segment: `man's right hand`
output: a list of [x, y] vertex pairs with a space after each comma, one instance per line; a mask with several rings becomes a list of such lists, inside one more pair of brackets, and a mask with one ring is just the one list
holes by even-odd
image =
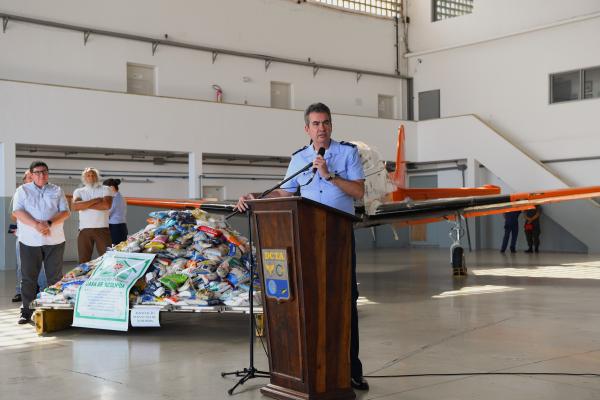
[[50, 228], [47, 222], [40, 221], [39, 220], [35, 226], [35, 229], [41, 234], [45, 236], [50, 234]]
[[246, 203], [247, 200], [251, 200], [256, 198], [254, 194], [250, 193], [247, 194], [240, 197], [237, 204], [236, 205], [236, 209], [240, 212], [244, 212], [248, 209], [248, 205]]

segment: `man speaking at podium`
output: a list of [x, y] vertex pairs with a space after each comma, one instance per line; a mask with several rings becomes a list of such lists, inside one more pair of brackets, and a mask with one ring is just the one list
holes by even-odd
[[[295, 177], [286, 183], [283, 188], [274, 191], [265, 197], [272, 198], [293, 196], [299, 189], [301, 196], [354, 215], [354, 199], [361, 199], [364, 194], [364, 173], [358, 150], [355, 145], [345, 142], [338, 142], [331, 139], [332, 127], [332, 121], [330, 109], [324, 104], [316, 103], [309, 106], [304, 113], [305, 125], [305, 131], [311, 140], [310, 144], [294, 152], [286, 173], [286, 178], [300, 170], [312, 161], [313, 168]], [[350, 355], [351, 359], [351, 384], [353, 388], [360, 390], [368, 390], [369, 386], [363, 375], [362, 365], [358, 356], [359, 350], [359, 340], [357, 306], [358, 292], [356, 277], [356, 259], [354, 233], [352, 236], [352, 287]], [[241, 197], [237, 204], [238, 210], [245, 211], [248, 207], [245, 201], [256, 198], [257, 194], [250, 193]]]

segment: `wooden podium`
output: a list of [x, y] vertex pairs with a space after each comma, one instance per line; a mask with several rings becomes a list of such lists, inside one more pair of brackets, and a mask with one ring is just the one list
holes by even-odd
[[250, 201], [259, 272], [263, 290], [263, 305], [269, 350], [270, 384], [260, 389], [263, 395], [278, 399], [356, 399], [350, 384], [350, 361], [351, 243], [352, 223], [356, 220], [354, 216], [310, 200], [298, 197]]

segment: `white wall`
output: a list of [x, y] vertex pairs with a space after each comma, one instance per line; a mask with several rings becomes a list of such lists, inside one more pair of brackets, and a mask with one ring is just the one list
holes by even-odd
[[[553, 220], [546, 212], [549, 206], [543, 206], [540, 222], [541, 231], [540, 242], [540, 249], [543, 253], [547, 251], [560, 252], [587, 253], [588, 249], [586, 245], [577, 239], [565, 229]], [[477, 238], [481, 248], [500, 249], [504, 233], [504, 219], [503, 215], [493, 215], [477, 218]], [[492, 184], [501, 187], [502, 193], [511, 193], [516, 191], [492, 173], [487, 168], [481, 168], [480, 178], [481, 178], [480, 184]], [[527, 249], [526, 237], [524, 233], [524, 225], [525, 221], [522, 213], [519, 217], [519, 229], [517, 246], [518, 252]]]
[[600, 11], [600, 3], [596, 0], [573, 0], [566, 2], [562, 0], [475, 0], [472, 13], [458, 17], [432, 22], [432, 1], [409, 1], [407, 11], [410, 17], [409, 32], [409, 44], [411, 53], [425, 52], [437, 49], [485, 40], [499, 36], [512, 34], [539, 26], [545, 25]]
[[[219, 55], [214, 65], [210, 53], [160, 46], [153, 57], [150, 44], [92, 35], [84, 48], [82, 33], [11, 21], [0, 41], [0, 78], [126, 92], [126, 63], [131, 62], [156, 66], [158, 78], [158, 95], [209, 100], [216, 98], [211, 84], [219, 84], [224, 90], [224, 101], [231, 103], [270, 106], [270, 81], [290, 82], [293, 86], [293, 108], [301, 109], [316, 101], [328, 103], [337, 113], [377, 116], [377, 94], [397, 96], [397, 117], [403, 108], [400, 79], [364, 75], [357, 84], [354, 73], [320, 70], [314, 78], [312, 68], [274, 63], [265, 71], [264, 61]], [[301, 60], [383, 72], [395, 73], [395, 33], [393, 20], [336, 11], [323, 7], [287, 0], [190, 0], [171, 2], [165, 0], [95, 1], [60, 0], [49, 2], [41, 0], [0, 0], [0, 11], [28, 17], [158, 38], [167, 33], [170, 40]], [[242, 77], [250, 77], [250, 82], [243, 82]]]
[[[279, 156], [287, 156], [307, 143], [302, 112], [199, 101], [142, 96], [5, 81], [0, 81], [0, 141], [8, 143], [36, 144], [184, 152]], [[381, 152], [384, 159], [394, 160], [397, 129], [400, 121], [333, 114], [334, 137], [343, 140], [359, 140], [370, 144]], [[407, 157], [412, 160], [416, 154], [416, 142], [414, 123], [405, 123], [407, 130]]]
[[[60, 185], [69, 195], [80, 183], [80, 174], [83, 169], [91, 166], [99, 169], [103, 180], [110, 177], [123, 179], [120, 189], [123, 196], [134, 197], [184, 199], [188, 198], [188, 166], [184, 164], [167, 163], [163, 165], [155, 165], [150, 162], [125, 162], [112, 160], [50, 159], [41, 154], [37, 156], [19, 157], [16, 163], [18, 173], [16, 175], [17, 182], [20, 184], [22, 173], [34, 160], [44, 160], [49, 166], [51, 170], [51, 182]], [[275, 185], [285, 176], [286, 168], [242, 166], [229, 166], [204, 164], [202, 170], [203, 175], [202, 180], [203, 186], [223, 186], [225, 191], [225, 200], [234, 200], [247, 193], [261, 191]]]
[[[482, 164], [516, 192], [531, 192], [565, 188], [569, 186], [544, 166], [515, 147], [501, 135], [497, 134], [474, 115], [450, 118], [424, 121], [418, 123], [418, 157], [419, 161], [439, 160], [444, 158], [459, 159], [467, 159], [468, 168], [466, 172], [468, 186], [480, 184], [480, 168], [473, 169], [472, 165]], [[596, 226], [600, 225], [600, 208], [590, 200], [580, 200], [547, 205], [545, 213], [561, 225], [593, 252], [600, 252], [600, 240], [598, 239]]]
[[[200, 160], [203, 153], [286, 156], [307, 143], [302, 111], [280, 110], [262, 107], [222, 104], [205, 101], [154, 97], [0, 80], [0, 162], [3, 166], [0, 190], [1, 221], [8, 216], [7, 206], [15, 188], [15, 168], [25, 168], [29, 159], [15, 158], [15, 144], [31, 144], [145, 150], [161, 150], [192, 153]], [[388, 161], [395, 158], [397, 128], [401, 121], [333, 114], [334, 138], [345, 140], [360, 140], [377, 148]], [[122, 189], [125, 196], [133, 194], [154, 197], [187, 197], [186, 182], [178, 179], [153, 179], [155, 184], [123, 184]], [[206, 180], [205, 185], [224, 184], [228, 199], [250, 191], [260, 191], [273, 185], [276, 181]], [[82, 167], [92, 164], [106, 170], [121, 168], [133, 171], [149, 171], [149, 165], [125, 166], [97, 162], [49, 160], [51, 169], [72, 170], [74, 177]], [[407, 131], [407, 146], [409, 159], [416, 157], [416, 131], [414, 122], [405, 123]], [[12, 241], [7, 240], [0, 254], [0, 269], [13, 267]], [[207, 165], [204, 172], [201, 166], [195, 173], [218, 172]], [[162, 172], [174, 171], [171, 165], [159, 167]]]
[[[422, 91], [436, 89], [441, 91], [441, 117], [470, 114], [475, 114], [499, 131], [511, 142], [538, 160], [578, 157], [600, 156], [600, 138], [597, 121], [600, 98], [549, 105], [549, 74], [574, 69], [600, 65], [600, 13], [594, 18], [498, 40], [410, 57], [409, 69], [414, 78], [415, 97]], [[547, 165], [565, 181], [573, 185], [588, 185], [598, 182], [594, 163], [578, 164], [555, 163]], [[456, 32], [469, 32], [470, 19], [477, 18], [478, 24], [501, 25], [493, 22], [490, 16], [472, 16], [454, 18], [440, 25], [428, 23], [432, 30], [428, 36], [436, 36], [433, 32], [443, 29], [439, 36], [457, 38]], [[543, 14], [564, 10], [564, 17], [600, 8], [600, 2], [578, 1], [556, 4], [551, 7], [542, 7], [537, 0], [532, 3], [540, 5]], [[529, 26], [534, 22], [539, 22], [532, 17], [533, 10], [522, 16], [526, 19], [520, 27]], [[473, 30], [473, 40], [485, 36], [486, 29]], [[500, 17], [504, 2], [495, 2]], [[481, 7], [493, 7], [489, 1], [481, 3]], [[431, 45], [445, 44], [432, 39]], [[518, 2], [529, 8], [529, 2]], [[545, 21], [553, 19], [547, 14]], [[449, 136], [457, 133], [448, 131]], [[418, 2], [423, 6], [426, 2]]]
[[[50, 182], [69, 187], [71, 191], [66, 190], [66, 194], [72, 194], [72, 190], [81, 183], [80, 178], [81, 171], [87, 167], [94, 167], [100, 170], [103, 180], [110, 177], [121, 178], [125, 177], [121, 186], [123, 196], [155, 198], [163, 198], [167, 196], [174, 198], [188, 198], [188, 167], [184, 164], [175, 164], [155, 165], [151, 163], [129, 162], [70, 159], [53, 159], [47, 158], [42, 154], [33, 153], [30, 157], [17, 157], [16, 162], [17, 170], [20, 172], [29, 167], [30, 163], [35, 160], [44, 160], [49, 166], [51, 174]], [[20, 184], [22, 174], [18, 172], [16, 181]]]

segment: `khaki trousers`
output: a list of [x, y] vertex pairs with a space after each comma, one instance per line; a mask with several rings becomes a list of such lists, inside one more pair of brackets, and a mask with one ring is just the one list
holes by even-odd
[[111, 240], [110, 231], [108, 227], [104, 228], [87, 228], [79, 231], [78, 240], [78, 249], [79, 263], [82, 263], [90, 261], [93, 253], [94, 243], [99, 256], [103, 255], [106, 251], [107, 247], [111, 246]]

